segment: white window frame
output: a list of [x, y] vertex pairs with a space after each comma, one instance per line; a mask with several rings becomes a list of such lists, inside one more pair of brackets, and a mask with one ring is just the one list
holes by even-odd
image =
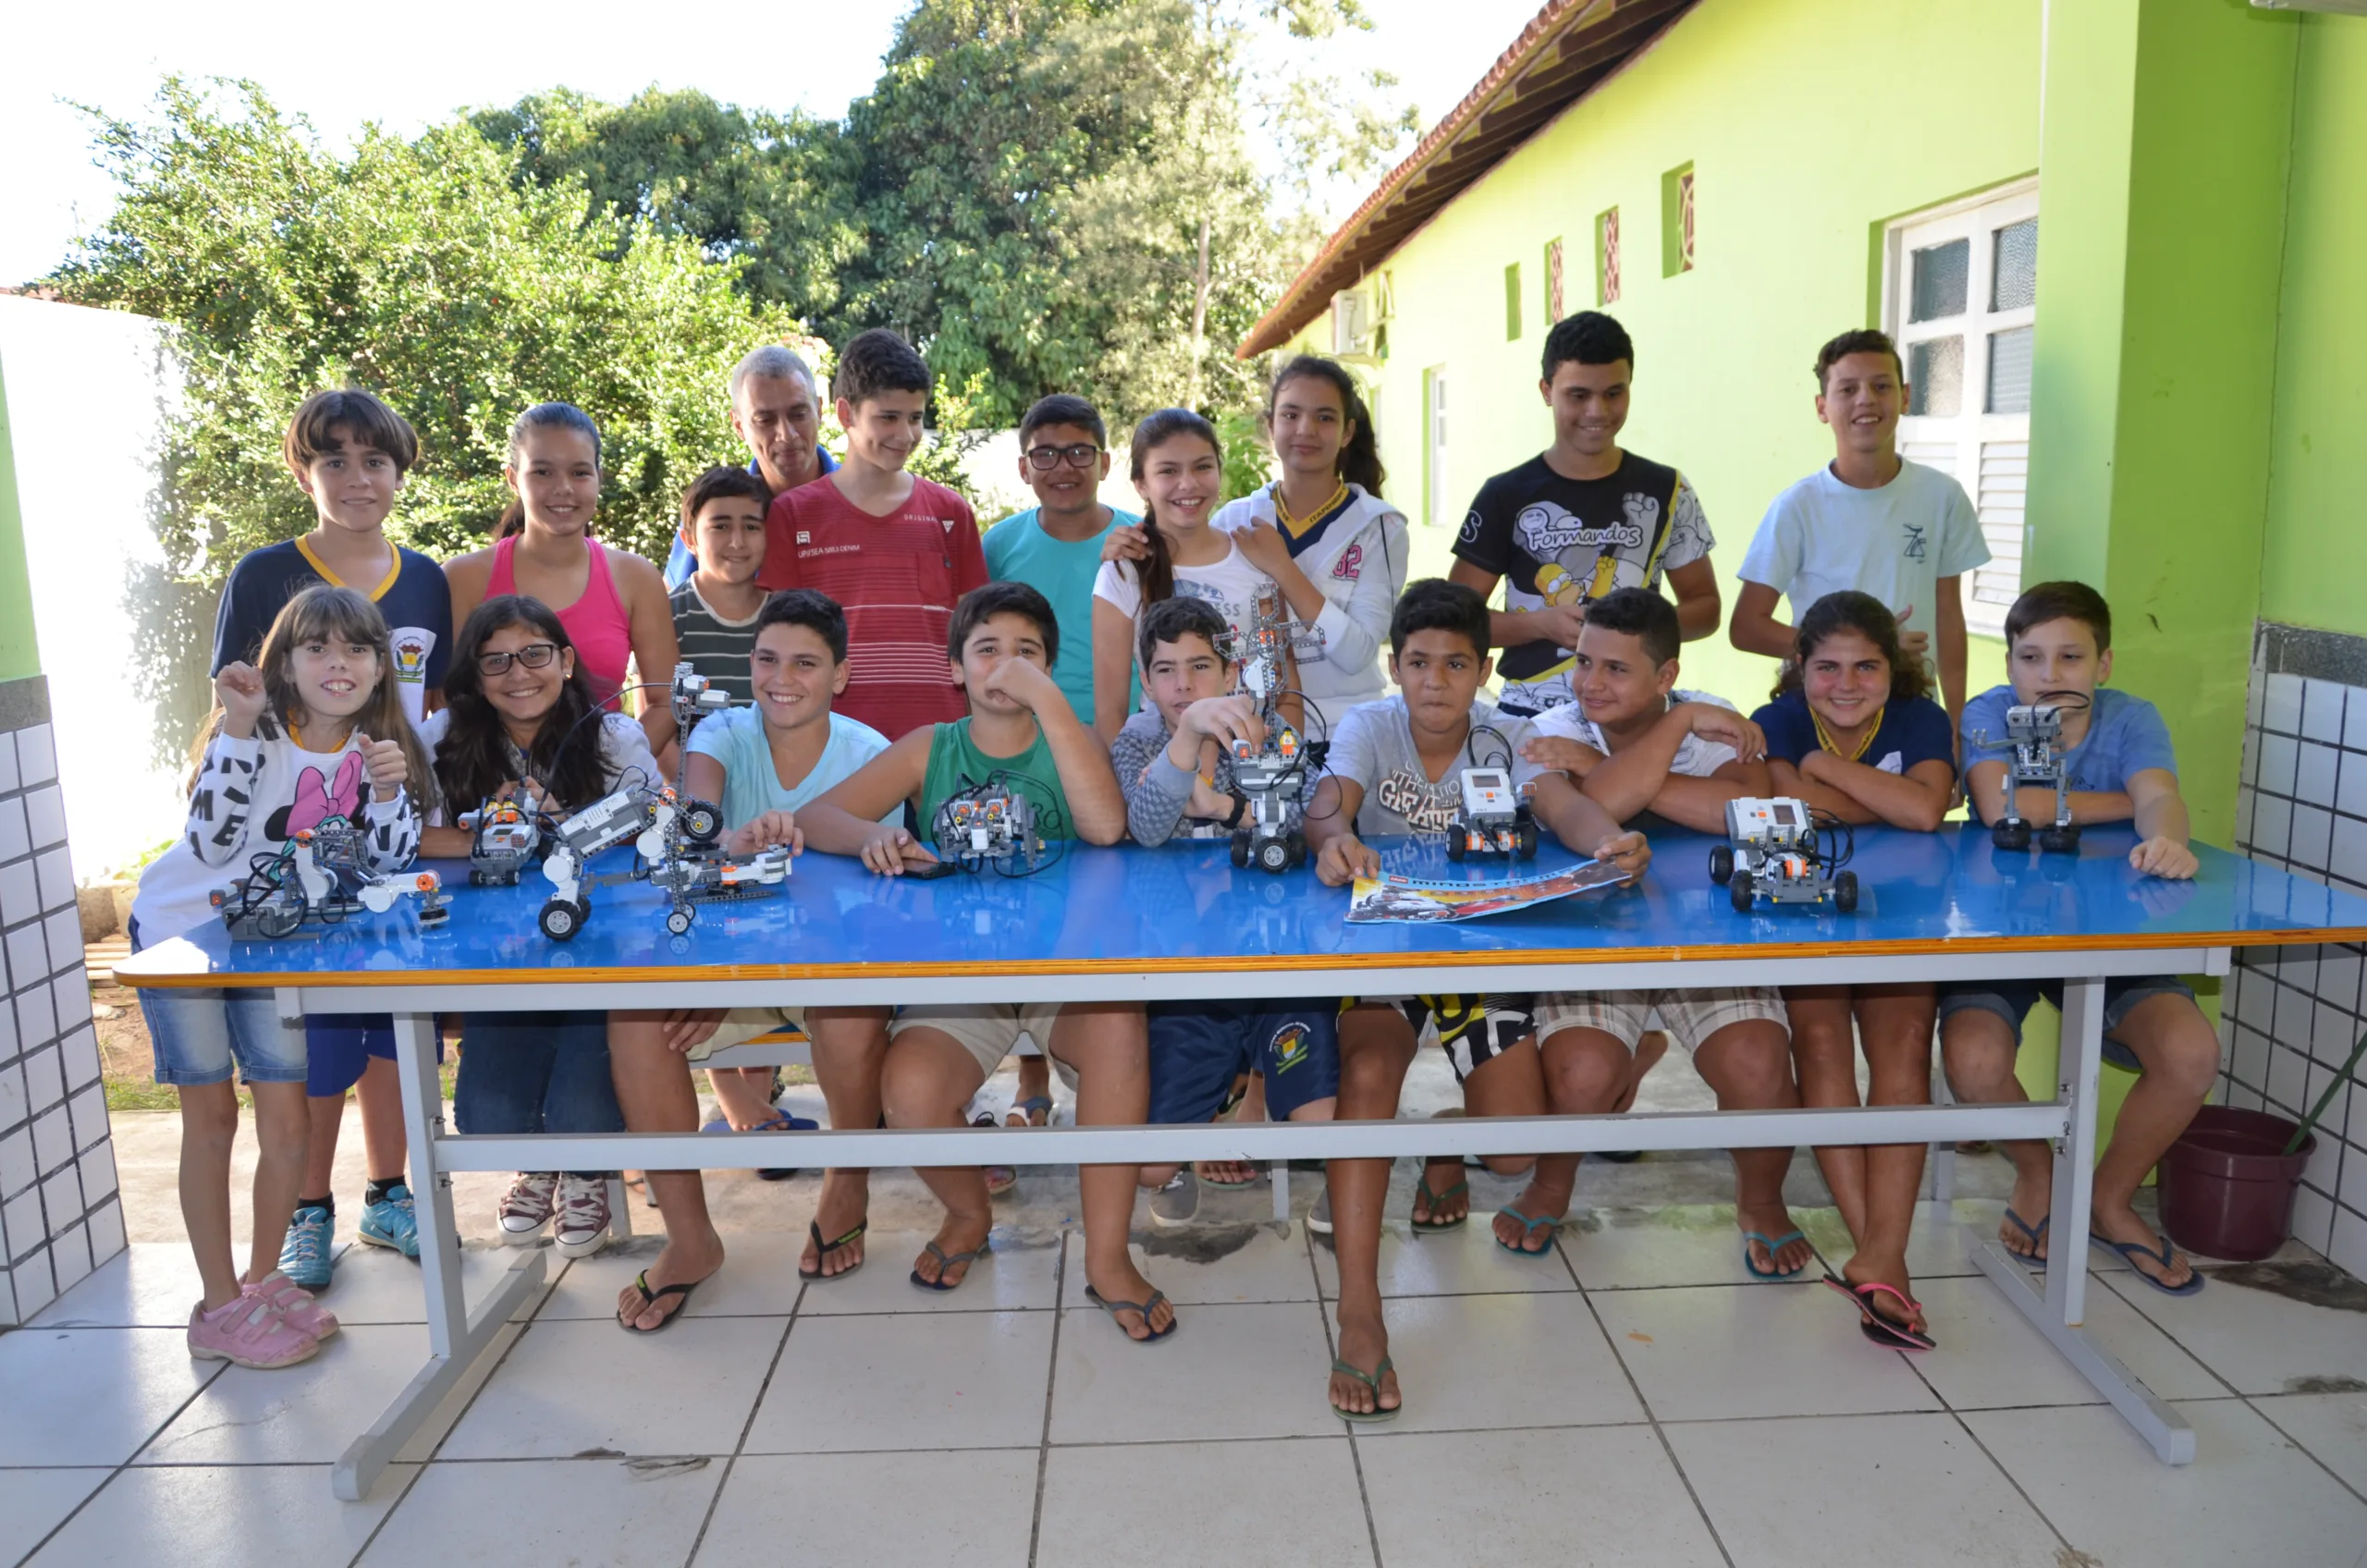
[[1425, 403], [1423, 421], [1426, 461], [1426, 522], [1432, 526], [1443, 526], [1455, 522], [1448, 497], [1448, 434], [1447, 412], [1448, 370], [1442, 363], [1426, 370], [1423, 377]]
[[[1994, 564], [1966, 574], [1961, 586], [1968, 631], [2001, 637], [2005, 612], [2020, 589], [2030, 532], [2025, 507], [2030, 415], [1987, 413], [1990, 335], [2034, 324], [2035, 305], [2000, 312], [1987, 310], [1993, 282], [1994, 231], [2040, 215], [2039, 181], [2032, 178], [1909, 215], [1889, 224], [1885, 238], [1883, 299], [1883, 324], [1910, 366], [1914, 344], [1952, 335], [1964, 337], [1962, 398], [1956, 416], [1904, 416], [1898, 431], [1901, 453], [1952, 473], [1975, 503], [1990, 544]], [[1907, 263], [1914, 251], [1959, 239], [1969, 241], [1966, 311], [1958, 315], [1914, 324], [1906, 320], [1910, 292]]]

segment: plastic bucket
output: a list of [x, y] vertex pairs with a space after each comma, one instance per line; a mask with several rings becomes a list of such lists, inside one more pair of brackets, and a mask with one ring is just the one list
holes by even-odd
[[2159, 1211], [2165, 1230], [2180, 1247], [2207, 1256], [2239, 1261], [2254, 1261], [2272, 1255], [2288, 1237], [2297, 1192], [2315, 1145], [2314, 1133], [2289, 1156], [2282, 1152], [2298, 1123], [2262, 1112], [2206, 1105], [2164, 1157], [2158, 1175]]

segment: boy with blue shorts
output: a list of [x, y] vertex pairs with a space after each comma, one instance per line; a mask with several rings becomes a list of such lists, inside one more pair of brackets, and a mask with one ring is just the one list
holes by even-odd
[[[1144, 611], [1137, 632], [1139, 664], [1150, 704], [1129, 718], [1111, 748], [1111, 762], [1126, 801], [1128, 832], [1147, 847], [1188, 839], [1228, 839], [1247, 808], [1230, 768], [1233, 741], [1263, 741], [1257, 700], [1233, 692], [1239, 670], [1224, 655], [1230, 629], [1222, 613], [1206, 600], [1186, 596], [1159, 601]], [[1269, 1115], [1289, 1121], [1331, 1120], [1338, 1089], [1337, 1002], [1323, 1000], [1209, 1000], [1153, 1002], [1147, 1009], [1149, 1048], [1149, 1120], [1156, 1124], [1211, 1121], [1222, 1114], [1238, 1081], [1252, 1072], [1263, 1076]], [[1153, 1221], [1163, 1226], [1182, 1226], [1196, 1215], [1200, 1172], [1168, 1166], [1144, 1167], [1141, 1183], [1159, 1190], [1149, 1207]], [[1308, 1219], [1312, 1229], [1330, 1230], [1328, 1193]]]
[[[2082, 582], [2060, 582], [2036, 585], [2018, 597], [2005, 619], [2010, 681], [1968, 702], [1960, 725], [1968, 792], [1982, 821], [1993, 824], [2004, 814], [2007, 707], [2043, 703], [2060, 707], [2074, 823], [2134, 822], [2140, 840], [2128, 858], [2139, 874], [2189, 880], [2197, 871], [2167, 729], [2152, 704], [2103, 685], [2111, 670], [2111, 613], [2103, 596]], [[2204, 1104], [2219, 1068], [2219, 1040], [2183, 981], [2166, 975], [2109, 978], [2103, 989], [2104, 1058], [2142, 1074], [2128, 1095], [2093, 1178], [2090, 1243], [2119, 1254], [2142, 1280], [2169, 1294], [2192, 1294], [2204, 1280], [2132, 1207], [2137, 1188]], [[2060, 1006], [2062, 982], [1980, 981], [1942, 986], [1938, 1012], [1945, 1071], [1957, 1100], [1970, 1104], [2019, 1102], [2027, 1097], [2012, 1069], [2024, 1019], [2041, 996]], [[2049, 1255], [2051, 1159], [2042, 1142], [2002, 1145], [2016, 1167], [2016, 1188], [2000, 1227], [2007, 1249], [2042, 1268]], [[2024, 787], [2016, 802], [2020, 816], [2045, 825], [2055, 820], [2053, 790]]]

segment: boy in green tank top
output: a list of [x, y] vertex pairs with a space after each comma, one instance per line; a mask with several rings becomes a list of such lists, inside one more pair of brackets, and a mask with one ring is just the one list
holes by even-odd
[[[949, 657], [968, 698], [969, 717], [913, 731], [798, 814], [809, 850], [860, 857], [874, 872], [893, 876], [938, 858], [906, 828], [878, 820], [907, 802], [925, 825], [956, 790], [998, 774], [1034, 804], [1041, 835], [1110, 846], [1125, 836], [1125, 802], [1103, 745], [1080, 720], [1050, 673], [1060, 637], [1050, 604], [1033, 587], [1005, 581], [972, 590], [957, 605], [949, 633]], [[1079, 1124], [1138, 1124], [1148, 1107], [1147, 1043], [1142, 1005], [1030, 1003], [904, 1007], [889, 1024], [889, 1045], [877, 1070], [887, 1120], [892, 1127], [961, 1127], [964, 1105], [1026, 1033], [1075, 1084]], [[1173, 1306], [1135, 1269], [1125, 1247], [1138, 1177], [1131, 1164], [1079, 1168], [1089, 1295], [1133, 1341], [1162, 1339], [1176, 1326]], [[925, 1169], [917, 1172], [944, 1205], [947, 1218], [910, 1273], [914, 1285], [935, 1292], [956, 1289], [986, 1250], [992, 1219], [984, 1171], [973, 1167]]]

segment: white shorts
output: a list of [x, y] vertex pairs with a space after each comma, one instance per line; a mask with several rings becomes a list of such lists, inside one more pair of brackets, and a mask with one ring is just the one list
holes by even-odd
[[949, 1035], [973, 1056], [984, 1076], [991, 1076], [1006, 1056], [1015, 1049], [1022, 1035], [1029, 1036], [1073, 1091], [1077, 1082], [1073, 1069], [1052, 1055], [1049, 1047], [1053, 1026], [1062, 1009], [1058, 1002], [915, 1006], [900, 1009], [887, 1025], [890, 1041], [911, 1028], [926, 1026]]
[[1536, 1011], [1537, 1035], [1540, 1044], [1558, 1032], [1585, 1026], [1612, 1035], [1632, 1050], [1647, 1026], [1647, 1016], [1656, 1009], [1672, 1037], [1690, 1055], [1717, 1030], [1739, 1023], [1768, 1021], [1788, 1029], [1788, 1017], [1779, 991], [1771, 987], [1711, 988], [1553, 993], [1539, 995]]

